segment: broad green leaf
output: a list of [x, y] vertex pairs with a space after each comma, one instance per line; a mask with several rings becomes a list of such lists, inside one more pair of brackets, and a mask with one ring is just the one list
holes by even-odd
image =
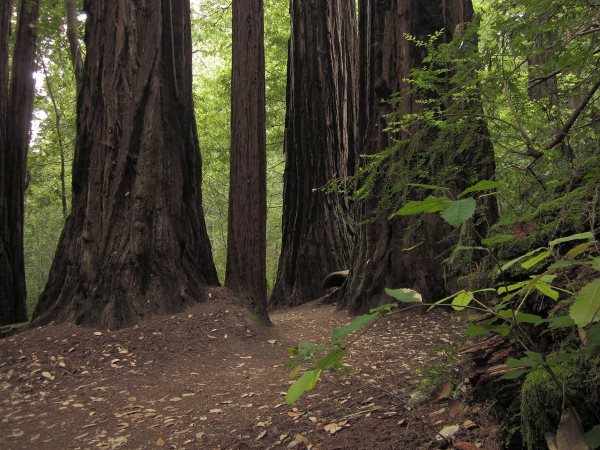
[[490, 333], [492, 330], [488, 327], [479, 325], [469, 324], [467, 325], [466, 332], [467, 336], [472, 337], [477, 337], [486, 334]]
[[302, 355], [308, 355], [314, 351], [315, 351], [315, 345], [312, 343], [307, 341], [303, 341], [298, 344], [297, 349], [297, 354]]
[[600, 320], [600, 277], [584, 287], [580, 290], [570, 308], [570, 315], [577, 326], [584, 327], [594, 321]]
[[385, 290], [386, 294], [403, 303], [415, 303], [422, 301], [416, 296], [417, 294], [413, 292], [406, 292], [402, 289], [390, 289], [386, 288]]
[[432, 185], [428, 184], [412, 183], [408, 183], [408, 187], [409, 186], [417, 187], [429, 190], [448, 190], [448, 188], [440, 186]]
[[548, 258], [551, 254], [551, 252], [546, 250], [538, 254], [532, 258], [526, 261], [521, 264], [521, 267], [525, 269], [529, 269]]
[[552, 288], [552, 286], [542, 281], [539, 281], [534, 285], [537, 290], [546, 296], [551, 298], [556, 301], [558, 300], [559, 296], [559, 292]]
[[584, 437], [586, 442], [590, 447], [592, 450], [600, 448], [600, 425], [597, 425], [587, 432], [586, 433]]
[[317, 361], [316, 364], [317, 368], [321, 369], [338, 368], [341, 366], [341, 362], [344, 357], [348, 353], [348, 349], [342, 348], [340, 349], [335, 349], [325, 356]]
[[474, 300], [474, 296], [473, 292], [469, 291], [460, 292], [453, 300], [452, 305], [453, 309], [460, 311], [464, 310], [466, 306], [467, 306]]
[[336, 340], [346, 336], [351, 333], [362, 328], [375, 320], [379, 317], [379, 314], [365, 314], [367, 315], [362, 315], [355, 318], [349, 323], [341, 327], [334, 329], [332, 333], [332, 339]]
[[501, 377], [499, 378], [502, 380], [512, 380], [518, 378], [523, 375], [529, 372], [530, 372], [531, 369], [515, 369], [517, 370], [512, 370], [508, 372]]
[[481, 240], [482, 244], [488, 246], [499, 244], [510, 241], [514, 240], [514, 236], [510, 235], [501, 235], [497, 236], [491, 237]]
[[504, 310], [497, 312], [501, 317], [512, 320], [516, 320], [517, 323], [527, 323], [532, 324], [536, 326], [543, 322], [543, 318], [537, 315], [519, 312], [514, 313], [513, 310]]
[[511, 267], [518, 262], [539, 252], [541, 251], [545, 251], [546, 249], [545, 247], [541, 247], [534, 250], [532, 250], [525, 254], [515, 258], [505, 263], [500, 269], [502, 272], [507, 270], [507, 269]]
[[286, 399], [285, 400], [287, 404], [294, 404], [304, 393], [314, 389], [317, 382], [320, 377], [322, 370], [320, 369], [314, 369], [306, 372], [297, 380], [291, 385], [286, 395]]
[[600, 271], [600, 257], [594, 257], [596, 258], [592, 258], [590, 262], [591, 267], [595, 269]]
[[461, 197], [469, 193], [498, 188], [499, 184], [498, 182], [490, 180], [483, 180], [470, 187], [464, 190], [460, 195]]
[[592, 244], [591, 242], [587, 242], [578, 245], [573, 248], [566, 253], [566, 257], [569, 258], [575, 258], [583, 253], [588, 250], [588, 249]]
[[544, 320], [548, 324], [550, 329], [557, 329], [574, 327], [575, 325], [573, 319], [569, 316], [558, 316], [556, 317], [552, 317]]
[[410, 201], [393, 214], [403, 216], [414, 215], [424, 213], [433, 213], [443, 211], [447, 208], [447, 203], [449, 199], [446, 197], [435, 197], [430, 196], [426, 200], [420, 201]]
[[586, 233], [580, 233], [565, 237], [559, 238], [554, 240], [549, 243], [550, 247], [553, 247], [559, 244], [576, 240], [589, 240], [594, 239], [594, 237], [593, 233], [589, 232], [584, 232]]
[[590, 344], [593, 345], [600, 345], [600, 323], [599, 323], [592, 326], [588, 329], [588, 339]]
[[444, 220], [452, 226], [457, 227], [472, 217], [475, 212], [476, 206], [476, 200], [470, 197], [464, 199], [453, 201], [446, 201], [447, 207], [441, 215]]
[[531, 283], [529, 282], [531, 281], [523, 281], [521, 282], [515, 283], [510, 285], [498, 288], [497, 293], [499, 294], [503, 294], [517, 290]]

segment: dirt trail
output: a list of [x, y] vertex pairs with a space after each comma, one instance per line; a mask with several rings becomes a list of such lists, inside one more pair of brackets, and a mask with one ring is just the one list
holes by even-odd
[[284, 404], [284, 395], [290, 383], [286, 369], [287, 345], [303, 340], [323, 342], [333, 328], [349, 321], [348, 315], [330, 306], [312, 304], [271, 314], [274, 327], [267, 329], [256, 327], [225, 289], [214, 289], [211, 300], [172, 317], [154, 317], [132, 328], [115, 332], [83, 329], [67, 324], [29, 330], [0, 341], [0, 449], [135, 449], [164, 448], [178, 449], [251, 448], [378, 449], [439, 448], [435, 432], [415, 417], [424, 416], [432, 428], [439, 431], [448, 425], [459, 425], [455, 438], [483, 448], [496, 448], [497, 429], [491, 425], [487, 411], [481, 404], [456, 410], [456, 402], [430, 402], [406, 411], [406, 403], [420, 378], [416, 372], [439, 359], [441, 347], [460, 338], [462, 325], [446, 313], [423, 315], [412, 313], [398, 314], [377, 324], [358, 344], [347, 361], [354, 370], [350, 376], [326, 375], [317, 388], [293, 407]]

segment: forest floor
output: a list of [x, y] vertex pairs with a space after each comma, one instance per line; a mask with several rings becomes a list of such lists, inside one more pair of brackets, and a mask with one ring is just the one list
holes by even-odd
[[[150, 449], [276, 448], [349, 449], [390, 449], [453, 448], [463, 450], [500, 448], [498, 428], [490, 405], [470, 402], [468, 383], [459, 386], [453, 400], [444, 392], [417, 406], [408, 406], [425, 368], [450, 363], [443, 349], [462, 339], [463, 326], [457, 318], [440, 311], [424, 315], [417, 312], [402, 312], [379, 321], [354, 347], [346, 362], [354, 369], [350, 375], [327, 374], [317, 387], [293, 406], [285, 405], [284, 396], [289, 386], [287, 346], [306, 340], [323, 343], [333, 328], [347, 323], [350, 316], [332, 306], [313, 302], [297, 308], [272, 312], [273, 328], [259, 328], [234, 302], [227, 289], [212, 289], [211, 300], [173, 316], [153, 317], [130, 329], [102, 332], [66, 324], [32, 329], [0, 340], [0, 449]], [[454, 435], [446, 442], [435, 431]], [[441, 391], [449, 390], [442, 382]]]

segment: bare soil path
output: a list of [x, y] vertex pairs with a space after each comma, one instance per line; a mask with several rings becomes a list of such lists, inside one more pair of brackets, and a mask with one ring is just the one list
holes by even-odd
[[[267, 329], [258, 327], [223, 288], [212, 290], [212, 300], [174, 316], [150, 318], [135, 327], [114, 332], [84, 329], [68, 324], [31, 329], [0, 341], [0, 449], [135, 449], [292, 448], [337, 449], [498, 448], [498, 431], [485, 405], [468, 405], [456, 400], [432, 400], [418, 406], [407, 406], [420, 378], [418, 370], [440, 361], [441, 347], [461, 339], [462, 325], [456, 318], [442, 312], [425, 315], [407, 311], [379, 322], [355, 347], [347, 361], [353, 368], [352, 375], [328, 374], [316, 389], [292, 407], [283, 402], [289, 383], [286, 346], [305, 340], [322, 343], [335, 327], [345, 324], [350, 317], [331, 306], [312, 303], [295, 309], [277, 311], [271, 315], [274, 327]], [[454, 426], [453, 442], [444, 442], [435, 432]], [[469, 397], [465, 386], [458, 390], [459, 399]]]

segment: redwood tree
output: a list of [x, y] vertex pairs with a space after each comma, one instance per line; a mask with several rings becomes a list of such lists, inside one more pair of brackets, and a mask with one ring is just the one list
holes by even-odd
[[[419, 112], [421, 108], [414, 95], [406, 95], [408, 88], [406, 80], [411, 70], [422, 65], [427, 49], [406, 38], [406, 33], [427, 42], [430, 36], [444, 29], [440, 40], [449, 41], [473, 15], [471, 0], [434, 0], [426, 2], [415, 0], [391, 0], [384, 2], [361, 0], [359, 16], [360, 53], [359, 60], [359, 124], [360, 146], [367, 154], [374, 154], [390, 147], [398, 137], [388, 131], [387, 115], [394, 111], [399, 115]], [[339, 297], [340, 305], [355, 312], [362, 311], [385, 300], [384, 287], [413, 288], [422, 294], [425, 301], [442, 298], [447, 291], [442, 262], [449, 249], [456, 241], [451, 227], [436, 215], [400, 217], [388, 220], [389, 211], [380, 211], [378, 200], [383, 190], [383, 176], [377, 176], [372, 187], [372, 197], [362, 207], [362, 218], [366, 223], [359, 232], [349, 279]], [[446, 182], [457, 193], [466, 187], [472, 179], [492, 179], [495, 171], [494, 154], [485, 123], [478, 122], [473, 124], [477, 132], [467, 136], [457, 136], [453, 151], [432, 158], [430, 144], [425, 138], [416, 153], [430, 159], [428, 178], [444, 168], [452, 167], [455, 175]], [[493, 221], [497, 214], [495, 201], [487, 201], [483, 215], [489, 221]], [[392, 106], [387, 100], [395, 93], [404, 93], [400, 103]], [[407, 158], [405, 163], [409, 168], [413, 162], [402, 152], [394, 158]], [[470, 107], [478, 108], [476, 103]]]
[[153, 2], [132, 0], [124, 2], [85, 1], [87, 19], [85, 39], [86, 55], [78, 98], [78, 119], [76, 151], [73, 169], [73, 189], [72, 212], [67, 220], [47, 282], [34, 314], [35, 323], [70, 320], [86, 326], [117, 328], [132, 324], [150, 313], [172, 313], [206, 297], [205, 286], [218, 284], [201, 205], [201, 164], [192, 101], [192, 62], [189, 0], [165, 0]]
[[20, 2], [9, 86], [8, 64], [10, 23], [12, 8], [10, 1], [4, 0], [0, 6], [0, 325], [27, 321], [23, 239], [24, 213], [24, 195], [25, 189], [27, 152], [29, 145], [29, 132], [33, 106], [34, 86], [33, 77], [39, 7], [39, 0], [24, 0]]
[[265, 71], [264, 48], [264, 13], [262, 0], [233, 0], [233, 45], [231, 141], [227, 260], [225, 285], [237, 293], [241, 301], [259, 316], [263, 322], [269, 323], [267, 311], [266, 258], [266, 143], [265, 120]]
[[346, 0], [293, 0], [291, 4], [292, 30], [289, 49], [287, 107], [285, 138], [286, 165], [284, 177], [283, 238], [276, 283], [270, 302], [270, 306], [293, 306], [317, 298], [321, 293], [321, 282], [328, 273], [349, 268], [351, 254], [352, 230], [348, 205], [340, 195], [335, 193], [328, 194], [322, 189], [333, 179], [346, 177], [353, 172], [356, 128], [356, 38], [354, 2]]

